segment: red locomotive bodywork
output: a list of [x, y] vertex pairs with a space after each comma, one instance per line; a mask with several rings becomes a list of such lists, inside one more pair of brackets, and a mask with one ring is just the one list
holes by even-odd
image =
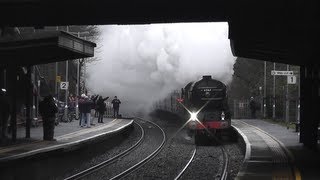
[[204, 122], [198, 123], [197, 124], [195, 129], [197, 130], [201, 130], [205, 129], [209, 130], [214, 129], [223, 129], [228, 128], [230, 127], [230, 123], [227, 121], [208, 121]]

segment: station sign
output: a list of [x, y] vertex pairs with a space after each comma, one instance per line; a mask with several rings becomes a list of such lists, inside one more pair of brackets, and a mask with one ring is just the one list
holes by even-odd
[[67, 90], [69, 85], [69, 82], [61, 82], [60, 85], [60, 89], [65, 90]]
[[296, 76], [287, 76], [287, 83], [290, 84], [296, 84], [297, 79]]
[[286, 76], [292, 76], [293, 75], [293, 71], [278, 71], [272, 70], [271, 73], [271, 75]]

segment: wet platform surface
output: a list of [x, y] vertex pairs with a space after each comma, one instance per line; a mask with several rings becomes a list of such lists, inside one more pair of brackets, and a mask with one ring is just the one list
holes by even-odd
[[121, 132], [125, 129], [129, 127], [133, 124], [133, 119], [118, 119], [104, 118], [104, 123], [96, 123], [89, 128], [79, 126], [79, 121], [75, 120], [69, 123], [61, 123], [55, 127], [55, 132], [54, 137], [57, 141], [43, 141], [43, 129], [41, 125], [37, 127], [31, 129], [31, 139], [24, 139], [25, 133], [25, 128], [18, 128], [17, 138], [19, 139], [18, 143], [10, 146], [0, 147], [0, 163], [5, 163], [13, 160], [30, 157], [39, 154], [62, 149], [66, 151], [78, 148], [87, 143], [93, 142], [105, 136]]
[[303, 144], [299, 143], [299, 133], [280, 125], [266, 121], [254, 119], [249, 119], [245, 120], [233, 120], [233, 124], [242, 134], [248, 145], [244, 164], [239, 173], [237, 179], [257, 179], [261, 180], [268, 179], [320, 179], [320, 173], [319, 169], [320, 159], [320, 152], [317, 152], [304, 147]]

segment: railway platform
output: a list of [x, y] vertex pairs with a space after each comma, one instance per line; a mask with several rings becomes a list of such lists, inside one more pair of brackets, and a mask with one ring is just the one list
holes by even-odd
[[79, 121], [77, 120], [67, 123], [61, 123], [55, 127], [55, 132], [54, 137], [57, 141], [46, 141], [42, 140], [43, 136], [43, 130], [42, 125], [31, 129], [31, 137], [33, 138], [27, 139], [24, 138], [25, 132], [25, 128], [19, 128], [17, 135], [18, 143], [8, 146], [0, 147], [0, 164], [4, 165], [7, 163], [13, 163], [17, 160], [29, 159], [34, 157], [46, 155], [49, 153], [66, 152], [78, 149], [89, 144], [98, 142], [116, 134], [124, 133], [126, 129], [132, 127], [133, 123], [133, 119], [122, 119], [104, 118], [104, 123], [97, 123], [93, 125], [89, 128], [79, 127]]
[[245, 158], [242, 168], [238, 174], [237, 179], [245, 180], [248, 179], [258, 179], [262, 180], [267, 179], [297, 179], [295, 180], [304, 179], [319, 179], [320, 173], [318, 168], [320, 163], [320, 153], [314, 150], [311, 150], [303, 146], [303, 144], [299, 142], [299, 133], [294, 131], [296, 129], [288, 129], [280, 125], [266, 121], [257, 119], [243, 119], [241, 120], [233, 120], [233, 125], [243, 138], [244, 146], [246, 151]]

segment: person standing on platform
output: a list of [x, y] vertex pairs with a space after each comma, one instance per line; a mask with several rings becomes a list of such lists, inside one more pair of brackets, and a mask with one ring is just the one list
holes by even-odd
[[84, 122], [85, 124], [85, 120], [82, 119], [85, 118], [84, 107], [84, 100], [85, 94], [82, 94], [79, 99], [78, 104], [80, 117], [78, 118], [80, 119], [79, 122], [79, 126], [81, 126], [82, 128], [83, 124]]
[[251, 97], [250, 100], [249, 104], [251, 112], [251, 118], [254, 119], [256, 118], [256, 102], [255, 102], [253, 97]]
[[85, 124], [87, 128], [90, 128], [91, 126], [91, 111], [93, 107], [93, 103], [91, 99], [90, 100], [88, 96], [86, 96], [84, 97], [83, 108], [82, 122], [81, 124], [82, 128]]
[[49, 95], [45, 97], [44, 100], [39, 103], [39, 112], [42, 117], [43, 121], [43, 130], [44, 134], [43, 139], [46, 140], [53, 141], [56, 140], [52, 137], [54, 137], [55, 117], [55, 115], [58, 111], [58, 108], [55, 103], [52, 95]]
[[1, 139], [0, 137], [1, 142], [5, 142], [7, 138], [7, 133], [8, 121], [10, 114], [10, 104], [8, 99], [6, 95], [6, 91], [5, 89], [1, 89], [0, 94], [0, 130], [1, 134], [0, 132]]
[[98, 123], [103, 123], [103, 116], [106, 110], [106, 105], [104, 101], [108, 99], [110, 97], [102, 98], [102, 96], [99, 96], [99, 99], [97, 101], [97, 110], [99, 114], [98, 117]]
[[117, 118], [118, 118], [119, 114], [119, 107], [121, 103], [121, 101], [116, 97], [118, 96], [115, 96], [111, 103], [113, 104], [114, 116], [112, 117]]
[[75, 111], [76, 103], [75, 97], [71, 94], [70, 94], [69, 98], [69, 102], [68, 109], [69, 111], [74, 112]]
[[96, 110], [97, 100], [99, 96], [100, 95], [92, 95], [90, 99], [90, 100], [92, 103], [91, 116], [92, 120], [91, 121], [91, 125], [95, 125], [93, 123], [93, 121], [96, 116]]

